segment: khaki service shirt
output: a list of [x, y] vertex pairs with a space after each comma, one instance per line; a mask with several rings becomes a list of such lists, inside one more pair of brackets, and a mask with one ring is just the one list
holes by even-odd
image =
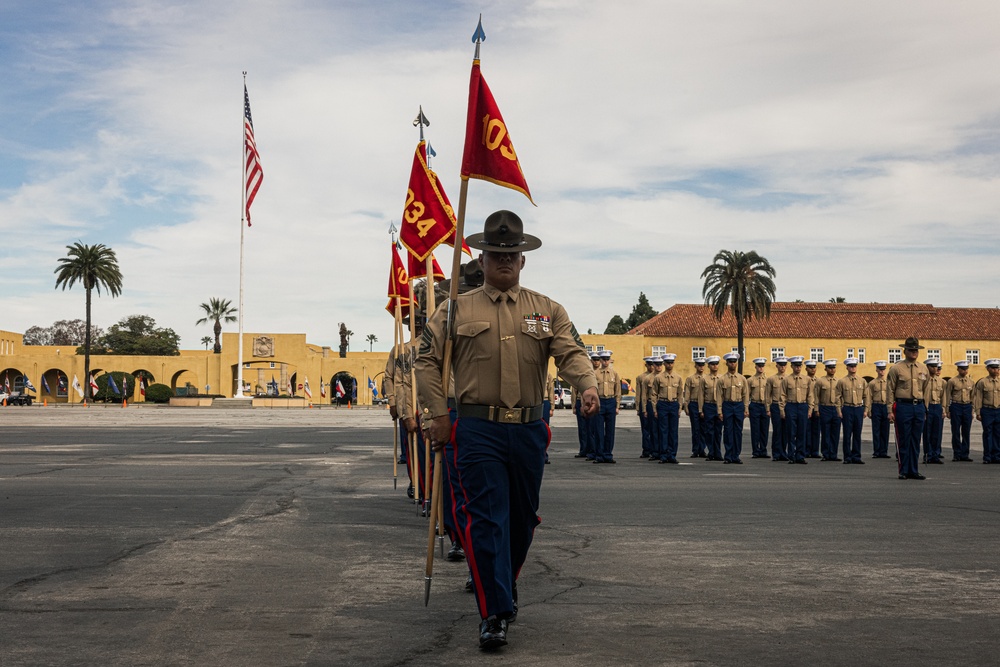
[[810, 384], [808, 376], [801, 374], [797, 374], [793, 373], [782, 376], [781, 385], [781, 392], [779, 398], [779, 405], [781, 417], [785, 419], [785, 408], [788, 403], [808, 403], [810, 393], [809, 388]]
[[719, 380], [716, 384], [716, 402], [720, 404], [724, 402], [739, 402], [743, 403], [745, 413], [748, 409], [749, 401], [749, 385], [746, 378], [742, 374], [728, 372], [721, 376]]
[[781, 397], [783, 379], [788, 375], [775, 373], [774, 375], [768, 377], [766, 385], [767, 389], [767, 397], [765, 402], [769, 409], [772, 404], [779, 404]]
[[712, 375], [711, 373], [701, 374], [699, 381], [699, 385], [696, 393], [699, 413], [703, 413], [704, 403], [717, 403], [716, 394], [716, 386], [720, 377], [719, 375]]
[[866, 384], [863, 378], [856, 375], [852, 376], [849, 375], [840, 379], [837, 384], [836, 391], [838, 401], [841, 407], [846, 406], [859, 407], [864, 405], [864, 396], [866, 388]]
[[768, 386], [768, 378], [763, 374], [756, 374], [748, 380], [750, 398], [750, 402], [768, 404], [769, 389]]
[[982, 417], [981, 412], [982, 407], [1000, 407], [1000, 377], [994, 378], [987, 376], [976, 382], [972, 397], [973, 408], [975, 416], [981, 420]]
[[939, 375], [929, 377], [925, 386], [925, 396], [924, 398], [925, 406], [934, 405], [943, 403], [943, 398], [945, 387], [944, 379]]
[[672, 373], [668, 373], [664, 371], [656, 376], [653, 381], [650, 398], [655, 409], [657, 401], [680, 401], [683, 391], [683, 382], [680, 376]]
[[645, 387], [644, 385], [646, 376], [650, 374], [650, 371], [644, 371], [637, 376], [635, 380], [636, 410], [640, 414], [645, 415]]
[[812, 387], [811, 396], [809, 400], [809, 406], [811, 410], [817, 410], [818, 406], [833, 406], [837, 407], [839, 415], [841, 403], [840, 398], [837, 392], [838, 381], [836, 377], [825, 376], [816, 378]]
[[619, 374], [609, 365], [608, 369], [600, 368], [596, 370], [598, 396], [601, 398], [615, 398], [617, 402], [616, 404], [620, 404], [621, 396], [621, 382]]
[[[503, 405], [501, 398], [502, 363], [517, 363], [517, 384], [507, 389], [520, 396], [513, 407], [540, 406], [545, 389], [545, 380], [550, 357], [554, 359], [560, 375], [580, 392], [597, 387], [597, 378], [583, 343], [563, 306], [546, 296], [518, 285], [504, 292], [488, 284], [459, 295], [454, 307], [454, 335], [452, 363], [457, 403], [493, 406]], [[420, 401], [430, 418], [447, 415], [447, 397], [441, 379], [445, 342], [447, 307], [438, 307], [426, 325], [416, 365]], [[509, 317], [514, 323], [513, 331], [503, 331], [500, 324]], [[508, 313], [502, 317], [501, 308], [508, 308]]]
[[877, 377], [869, 382], [865, 390], [864, 402], [866, 413], [870, 413], [872, 404], [886, 404], [888, 395], [886, 377], [879, 378]]
[[949, 406], [953, 403], [961, 403], [966, 404], [972, 402], [972, 395], [975, 384], [969, 375], [962, 377], [956, 375], [949, 379], [946, 384], [942, 402], [944, 411], [947, 414]]
[[925, 368], [917, 362], [904, 359], [891, 367], [886, 376], [888, 394], [893, 403], [898, 399], [924, 401], [924, 386], [928, 378]]

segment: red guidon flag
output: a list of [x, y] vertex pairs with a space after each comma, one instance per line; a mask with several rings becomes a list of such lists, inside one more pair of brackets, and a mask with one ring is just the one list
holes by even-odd
[[[426, 261], [417, 261], [413, 255], [408, 255], [408, 263], [409, 279], [425, 278], [427, 274], [426, 269]], [[445, 277], [436, 259], [437, 258], [433, 258], [432, 265], [433, 276], [434, 282], [438, 282], [445, 279]]]
[[522, 192], [534, 205], [508, 132], [498, 107], [480, 70], [480, 61], [475, 59], [472, 68], [465, 143], [461, 175], [463, 181], [472, 178], [484, 180]]
[[389, 277], [388, 292], [389, 301], [385, 309], [392, 315], [395, 315], [395, 307], [398, 301], [401, 308], [409, 306], [410, 300], [410, 292], [408, 275], [400, 257], [395, 243], [392, 243], [392, 258]]
[[416, 259], [423, 261], [441, 243], [454, 236], [456, 221], [454, 213], [439, 185], [437, 177], [427, 166], [426, 155], [426, 142], [420, 141], [415, 152], [399, 238], [401, 242]]

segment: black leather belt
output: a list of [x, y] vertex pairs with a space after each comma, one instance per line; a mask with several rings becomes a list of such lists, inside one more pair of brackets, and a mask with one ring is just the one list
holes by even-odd
[[507, 423], [522, 424], [540, 420], [542, 416], [542, 406], [522, 407], [509, 408], [504, 406], [493, 406], [470, 404], [459, 404], [458, 409], [458, 418], [478, 418], [500, 423]]
[[972, 403], [968, 402], [953, 401], [949, 404], [954, 405], [969, 405]]
[[924, 399], [922, 399], [897, 398], [896, 401], [897, 403], [910, 404], [915, 405], [924, 403]]
[[763, 405], [766, 403], [763, 401], [751, 401], [752, 404], [756, 404]]
[[843, 404], [842, 408], [843, 407], [863, 407], [863, 404]]

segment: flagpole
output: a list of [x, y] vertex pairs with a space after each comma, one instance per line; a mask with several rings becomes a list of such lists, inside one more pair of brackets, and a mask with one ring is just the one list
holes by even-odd
[[[246, 121], [244, 116], [242, 120], [243, 135], [241, 169], [241, 192], [240, 241], [239, 288], [239, 298], [238, 311], [239, 315], [238, 328], [237, 380], [237, 384], [234, 394], [234, 398], [244, 398], [243, 387], [244, 317], [244, 249], [246, 218], [246, 202], [247, 198], [246, 185]], [[246, 90], [246, 78], [247, 72], [243, 70], [243, 83]]]

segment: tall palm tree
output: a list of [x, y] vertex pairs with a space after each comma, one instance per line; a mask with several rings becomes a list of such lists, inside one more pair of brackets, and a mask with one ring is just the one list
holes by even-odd
[[211, 336], [205, 336], [201, 338], [200, 342], [204, 345], [205, 345], [205, 349], [207, 350], [209, 345], [212, 344], [213, 340]]
[[374, 342], [377, 342], [378, 340], [377, 336], [374, 334], [368, 334], [366, 338], [366, 339], [370, 344], [370, 352], [372, 351]]
[[703, 295], [706, 305], [712, 305], [715, 318], [722, 319], [728, 307], [737, 322], [738, 349], [740, 353], [738, 372], [743, 373], [744, 321], [755, 317], [759, 319], [769, 318], [771, 305], [775, 297], [775, 285], [773, 279], [777, 273], [770, 263], [754, 251], [749, 252], [720, 250], [714, 258], [713, 264], [707, 267], [700, 276], [704, 279]]
[[221, 344], [220, 339], [223, 321], [229, 323], [238, 321], [235, 315], [237, 309], [231, 307], [231, 301], [227, 299], [210, 298], [209, 302], [200, 304], [206, 316], [197, 320], [196, 325], [204, 324], [210, 322], [214, 322], [214, 332], [215, 338], [214, 349], [214, 353], [218, 354], [221, 353]]
[[[54, 270], [57, 275], [56, 287], [71, 288], [76, 282], [80, 282], [86, 291], [86, 325], [84, 345], [85, 364], [83, 384], [89, 391], [91, 337], [92, 333], [91, 315], [92, 305], [92, 290], [96, 289], [99, 295], [102, 287], [114, 298], [120, 295], [122, 287], [122, 276], [115, 252], [102, 244], [88, 245], [78, 242], [67, 247], [67, 256], [59, 259], [60, 265]], [[84, 403], [91, 401], [87, 390], [84, 394]]]

